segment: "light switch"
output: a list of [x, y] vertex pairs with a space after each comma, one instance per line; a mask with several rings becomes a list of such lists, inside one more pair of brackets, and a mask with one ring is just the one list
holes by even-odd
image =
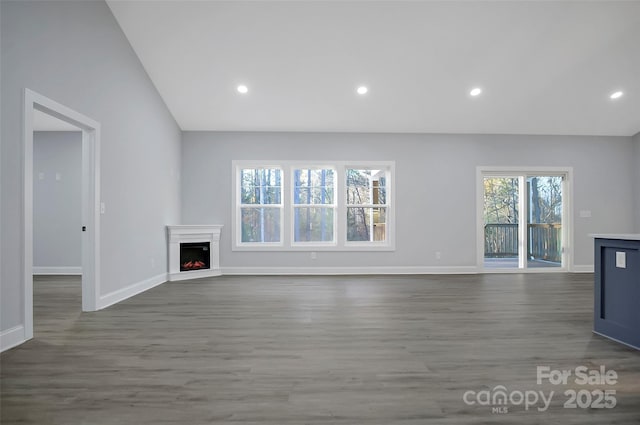
[[60, 172], [56, 172], [55, 177], [56, 181], [60, 181], [62, 177]]
[[592, 215], [590, 210], [580, 210], [579, 215], [582, 218], [590, 218]]
[[102, 202], [100, 204], [100, 212], [101, 214], [105, 214], [106, 209], [105, 204], [106, 203]]
[[45, 173], [43, 172], [39, 172], [38, 175], [38, 179], [40, 180], [44, 180], [45, 176]]
[[619, 268], [626, 268], [626, 253], [624, 252], [616, 252], [616, 267]]

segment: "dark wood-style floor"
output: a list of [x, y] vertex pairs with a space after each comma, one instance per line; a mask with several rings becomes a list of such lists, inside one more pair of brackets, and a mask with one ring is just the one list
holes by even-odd
[[[1, 424], [109, 425], [114, 424], [373, 424], [377, 425], [506, 423], [531, 424], [640, 424], [640, 352], [592, 334], [593, 274], [493, 275], [473, 276], [251, 277], [223, 277], [165, 284], [126, 301], [96, 313], [80, 313], [79, 279], [66, 277], [35, 279], [35, 339], [1, 355]], [[508, 413], [492, 413], [492, 406], [466, 404], [462, 398], [466, 391], [491, 391], [501, 384], [508, 392], [555, 391], [549, 410], [540, 412], [542, 401], [528, 409], [515, 403], [506, 405]], [[576, 385], [571, 377], [567, 385], [536, 384], [536, 366], [574, 370], [578, 365], [597, 370], [601, 365], [618, 373], [616, 385]], [[616, 406], [611, 409], [563, 408], [568, 396], [563, 392], [570, 390], [615, 390]]]

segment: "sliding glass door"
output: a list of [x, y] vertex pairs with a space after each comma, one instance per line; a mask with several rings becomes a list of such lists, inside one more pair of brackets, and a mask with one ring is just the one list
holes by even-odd
[[563, 176], [527, 176], [527, 267], [562, 267], [563, 241]]
[[519, 224], [520, 199], [519, 182], [519, 177], [511, 177], [485, 176], [483, 180], [484, 194], [484, 211], [483, 215], [484, 225], [484, 268], [519, 268], [520, 249]]
[[564, 198], [566, 174], [534, 173], [520, 172], [504, 173], [485, 171], [481, 173], [482, 208], [481, 233], [483, 251], [482, 266], [486, 269], [514, 270], [532, 268], [543, 269], [563, 268], [565, 230], [563, 226], [564, 216]]

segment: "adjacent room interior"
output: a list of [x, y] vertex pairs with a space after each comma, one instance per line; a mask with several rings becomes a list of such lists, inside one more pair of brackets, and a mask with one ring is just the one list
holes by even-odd
[[[640, 357], [637, 345], [596, 330], [601, 300], [620, 322], [639, 323], [640, 250], [631, 243], [594, 252], [594, 235], [640, 241], [640, 1], [541, 2], [375, 1], [0, 1], [1, 84], [0, 419], [1, 424], [120, 424], [124, 423], [309, 424], [640, 423]], [[613, 294], [620, 305], [605, 304], [603, 291], [594, 295], [606, 262], [634, 292]], [[603, 378], [580, 382], [580, 372]], [[565, 381], [554, 380], [561, 371], [571, 372]]]

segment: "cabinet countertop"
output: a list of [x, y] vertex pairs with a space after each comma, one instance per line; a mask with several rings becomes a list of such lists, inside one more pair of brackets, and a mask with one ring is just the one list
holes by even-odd
[[628, 233], [630, 234], [592, 234], [588, 235], [590, 236], [597, 239], [607, 239], [630, 240], [640, 240], [640, 234], [634, 234]]

